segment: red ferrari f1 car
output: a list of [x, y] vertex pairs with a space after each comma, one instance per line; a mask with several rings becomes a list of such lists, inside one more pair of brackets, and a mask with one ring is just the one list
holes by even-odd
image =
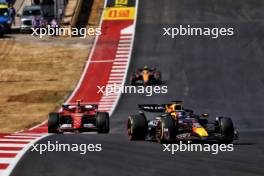
[[109, 114], [106, 112], [98, 112], [98, 105], [81, 103], [81, 101], [77, 101], [77, 103], [71, 104], [66, 104], [62, 105], [62, 110], [59, 112], [53, 112], [49, 113], [48, 126], [48, 132], [51, 133], [75, 132], [85, 132], [96, 131], [99, 133], [109, 133]]
[[146, 65], [143, 69], [139, 69], [134, 73], [132, 74], [130, 79], [131, 83], [131, 85], [158, 85], [162, 84], [161, 73], [162, 72], [155, 70], [157, 69], [149, 69]]

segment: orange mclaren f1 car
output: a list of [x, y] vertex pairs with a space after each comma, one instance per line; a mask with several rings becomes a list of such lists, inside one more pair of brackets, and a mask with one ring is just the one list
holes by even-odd
[[133, 73], [130, 78], [131, 84], [132, 85], [158, 85], [162, 84], [161, 72], [156, 70], [157, 69], [151, 69], [146, 66], [142, 69], [138, 69], [135, 73]]

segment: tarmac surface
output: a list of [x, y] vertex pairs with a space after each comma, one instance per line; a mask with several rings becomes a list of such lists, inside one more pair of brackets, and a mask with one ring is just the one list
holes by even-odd
[[[264, 27], [263, 14], [264, 2], [256, 0], [242, 0], [238, 1], [226, 0], [192, 0], [188, 1], [182, 0], [149, 0], [140, 1], [135, 43], [129, 73], [145, 65], [153, 66], [160, 70], [168, 88], [168, 93], [150, 96], [135, 94], [123, 94], [115, 111], [111, 118], [111, 134], [107, 135], [88, 134], [68, 135], [53, 135], [40, 141], [39, 144], [50, 142], [77, 144], [102, 144], [103, 152], [89, 152], [85, 155], [81, 155], [77, 152], [47, 152], [41, 155], [37, 152], [28, 151], [19, 162], [11, 175], [17, 176], [24, 175], [30, 176], [87, 175], [105, 176], [124, 175], [128, 176], [163, 175], [189, 175], [220, 176], [224, 175], [257, 176], [264, 175], [264, 168], [260, 165], [264, 160], [263, 134], [264, 134], [263, 122], [264, 102], [264, 78], [263, 74], [264, 64], [264, 52], [263, 47]], [[170, 152], [163, 152], [163, 146], [156, 143], [140, 141], [132, 142], [128, 141], [125, 130], [125, 125], [128, 115], [137, 113], [137, 104], [144, 103], [166, 103], [179, 99], [183, 100], [186, 107], [193, 109], [198, 113], [204, 112], [209, 113], [212, 121], [216, 115], [231, 116], [236, 127], [240, 133], [240, 140], [234, 142], [234, 152], [220, 152], [216, 155], [206, 152], [178, 152], [172, 156]], [[182, 24], [198, 27], [234, 27], [234, 36], [224, 36], [214, 39], [207, 36], [178, 36], [173, 39], [163, 35], [163, 27], [177, 27]]]

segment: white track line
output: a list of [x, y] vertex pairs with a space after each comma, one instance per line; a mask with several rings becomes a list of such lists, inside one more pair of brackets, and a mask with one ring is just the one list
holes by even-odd
[[112, 107], [108, 107], [110, 108], [100, 108], [99, 110], [103, 112], [107, 112], [111, 111]]
[[18, 151], [12, 150], [0, 150], [0, 153], [10, 153], [15, 154], [19, 153], [19, 149]]
[[130, 44], [132, 40], [130, 39], [122, 39], [118, 42], [121, 43], [123, 43], [130, 42]]
[[109, 96], [104, 98], [105, 100], [108, 99], [116, 99], [117, 96]]
[[115, 81], [111, 80], [107, 82], [109, 83], [113, 83], [122, 84], [122, 80], [118, 81]]
[[6, 142], [10, 141], [21, 142], [29, 142], [33, 140], [31, 139], [6, 139], [0, 138], [0, 141], [5, 142], [6, 140]]
[[27, 136], [40, 137], [42, 136], [42, 134], [30, 133], [14, 133], [14, 135], [10, 134], [13, 136]]
[[111, 68], [114, 69], [125, 69], [127, 67], [125, 66], [115, 66], [115, 65]]
[[122, 70], [120, 69], [116, 70], [112, 70], [111, 73], [111, 74], [114, 73], [124, 73], [125, 71], [123, 68]]
[[121, 34], [120, 39], [124, 39], [124, 38], [132, 40], [132, 38], [128, 36], [124, 35], [122, 35]]
[[115, 53], [122, 55], [123, 54], [128, 55], [129, 54], [128, 51], [125, 51], [119, 50]]
[[105, 108], [114, 106], [112, 105], [114, 104], [109, 104], [107, 105], [99, 105], [100, 108]]
[[115, 100], [113, 99], [106, 99], [102, 98], [100, 102], [113, 102]]
[[124, 76], [124, 74], [115, 73], [111, 73], [110, 76]]
[[118, 46], [117, 50], [126, 50], [130, 51], [130, 47], [132, 46]]
[[86, 62], [93, 63], [107, 63], [115, 61], [113, 60], [96, 60], [94, 61], [88, 61]]
[[131, 45], [132, 44], [125, 44], [119, 43], [118, 46], [118, 48], [122, 47], [121, 48], [125, 47], [129, 47], [130, 49]]
[[[115, 65], [123, 65], [121, 66], [125, 65], [128, 66], [127, 62], [128, 64], [128, 60], [126, 59], [122, 59], [124, 60], [116, 61], [112, 64]], [[121, 59], [121, 58], [120, 57], [120, 59]]]
[[119, 44], [128, 44], [132, 45], [132, 40], [121, 40], [120, 39]]
[[112, 102], [99, 102], [99, 105], [105, 105], [112, 104]]
[[116, 98], [117, 95], [115, 94], [110, 94], [106, 96], [105, 94], [105, 98]]
[[28, 145], [26, 144], [10, 144], [0, 143], [0, 147], [25, 147]]
[[[111, 83], [107, 84], [108, 87], [113, 86], [111, 87], [118, 86], [122, 86], [122, 83]], [[114, 94], [117, 95], [117, 93]]]
[[120, 56], [116, 55], [115, 60], [116, 63], [117, 59], [127, 59], [128, 61], [128, 56]]
[[[125, 57], [126, 58], [130, 55], [128, 53], [124, 54], [126, 53], [122, 54], [120, 54], [116, 55], [116, 58], [121, 57]], [[115, 58], [115, 60], [116, 60], [116, 59]]]
[[15, 138], [13, 139], [18, 138], [29, 138], [36, 139], [36, 137], [22, 136], [18, 136], [12, 135], [14, 136], [4, 136], [4, 138]]
[[0, 163], [7, 163], [8, 164], [14, 161], [15, 158], [0, 158]]
[[127, 58], [116, 58], [115, 61], [126, 61], [127, 62], [128, 61]]
[[112, 78], [108, 80], [112, 81], [110, 80], [115, 81], [121, 81], [124, 82], [121, 80], [124, 80], [119, 77], [112, 77]]

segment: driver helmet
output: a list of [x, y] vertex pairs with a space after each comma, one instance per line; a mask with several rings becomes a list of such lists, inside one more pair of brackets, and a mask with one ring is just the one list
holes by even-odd
[[149, 70], [148, 67], [149, 66], [144, 66], [143, 70]]
[[184, 111], [178, 111], [176, 114], [177, 118], [182, 118], [186, 117], [186, 112]]

